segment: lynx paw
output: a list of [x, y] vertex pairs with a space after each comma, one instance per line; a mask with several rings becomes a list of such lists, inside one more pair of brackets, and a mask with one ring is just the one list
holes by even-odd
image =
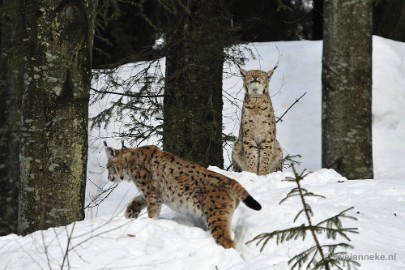
[[134, 209], [131, 205], [129, 206], [128, 206], [125, 212], [125, 217], [129, 219], [130, 218], [137, 218], [139, 215], [141, 210]]

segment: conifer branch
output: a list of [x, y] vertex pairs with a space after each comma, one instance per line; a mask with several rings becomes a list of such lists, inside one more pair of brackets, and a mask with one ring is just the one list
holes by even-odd
[[304, 179], [303, 173], [299, 175], [296, 170], [293, 164], [291, 164], [294, 173], [296, 182], [300, 196], [301, 202], [303, 206], [304, 211], [307, 221], [309, 225], [311, 234], [316, 245], [317, 251], [320, 255], [323, 261], [325, 261], [325, 270], [329, 270], [330, 268], [329, 264], [325, 260], [325, 256], [323, 251], [319, 242], [319, 240], [312, 225], [312, 220], [311, 218], [313, 215], [312, 211], [306, 202], [304, 196], [304, 192], [301, 187], [300, 182], [300, 181]]
[[335, 240], [338, 236], [350, 241], [348, 233], [358, 233], [358, 228], [347, 228], [343, 227], [341, 219], [344, 218], [358, 220], [347, 213], [354, 208], [352, 207], [348, 208], [333, 216], [325, 219], [314, 225], [312, 218], [314, 214], [310, 205], [307, 203], [306, 198], [314, 197], [325, 198], [325, 197], [309, 191], [301, 186], [301, 181], [309, 174], [304, 171], [298, 175], [293, 163], [291, 166], [294, 174], [294, 178], [288, 177], [283, 181], [294, 182], [297, 186], [290, 191], [280, 202], [280, 204], [293, 197], [298, 197], [301, 204], [302, 208], [294, 218], [294, 224], [302, 215], [306, 222], [298, 226], [292, 227], [287, 229], [274, 231], [270, 233], [265, 233], [258, 235], [245, 244], [256, 242], [256, 246], [261, 245], [260, 252], [262, 252], [267, 244], [271, 239], [275, 239], [277, 245], [286, 241], [299, 239], [300, 237], [303, 241], [309, 232], [314, 242], [314, 245], [290, 259], [288, 262], [292, 269], [306, 267], [306, 269], [323, 269], [328, 270], [335, 266], [339, 269], [343, 269], [342, 266], [351, 269], [351, 266], [359, 266], [359, 263], [346, 256], [346, 251], [337, 251], [338, 248], [348, 249], [353, 247], [346, 243], [341, 243], [326, 245], [322, 245], [317, 235], [326, 234], [327, 238]]

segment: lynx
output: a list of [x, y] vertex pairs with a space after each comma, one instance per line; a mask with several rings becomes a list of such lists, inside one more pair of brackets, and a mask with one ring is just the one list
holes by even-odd
[[242, 110], [239, 136], [233, 147], [232, 158], [234, 170], [238, 172], [243, 171], [253, 172], [259, 175], [264, 175], [276, 171], [282, 170], [282, 162], [283, 156], [281, 147], [276, 138], [276, 129], [274, 111], [269, 93], [269, 82], [274, 72], [275, 68], [267, 72], [259, 70], [244, 71], [241, 67], [240, 72], [243, 78], [243, 84], [246, 91]]
[[146, 207], [149, 218], [158, 219], [162, 204], [166, 204], [173, 209], [183, 213], [201, 217], [217, 243], [225, 248], [234, 248], [235, 244], [231, 237], [230, 224], [233, 213], [241, 199], [249, 207], [255, 210], [260, 210], [261, 206], [237, 181], [215, 172], [209, 170], [197, 164], [161, 150], [154, 146], [145, 146], [137, 148], [112, 149], [105, 142], [107, 158], [108, 179], [116, 184], [125, 179], [134, 183], [141, 193], [128, 206], [125, 213], [126, 218], [137, 218], [142, 209]]

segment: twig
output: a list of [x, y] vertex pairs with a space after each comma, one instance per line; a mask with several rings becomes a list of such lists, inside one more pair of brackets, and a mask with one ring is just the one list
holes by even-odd
[[280, 120], [282, 123], [282, 119], [286, 114], [295, 104], [299, 102], [301, 98], [303, 98], [306, 94], [306, 92], [303, 93], [305, 94], [303, 94], [297, 99], [295, 101], [281, 116], [281, 117], [278, 118], [276, 122], [277, 124]]
[[68, 267], [68, 269], [70, 269], [69, 254], [69, 252], [71, 244], [72, 237], [73, 233], [76, 223], [77, 222], [74, 222], [71, 230], [69, 234], [65, 225], [65, 231], [66, 229], [68, 239], [67, 240], [67, 244], [63, 259], [61, 264], [61, 268], [59, 269], [63, 270], [63, 268], [66, 260]]
[[106, 90], [101, 91], [92, 87], [91, 90], [97, 93], [104, 94], [111, 94], [123, 96], [129, 97], [140, 98], [147, 98], [158, 97], [162, 97], [166, 96], [164, 94], [158, 95], [140, 95], [135, 93], [135, 94], [126, 93], [122, 93], [110, 91], [106, 91]]
[[50, 262], [50, 260], [48, 252], [48, 244], [47, 246], [45, 239], [44, 232], [45, 231], [41, 230], [41, 235], [44, 248], [44, 252], [45, 252], [47, 263], [50, 270], [52, 269]]
[[280, 60], [282, 56], [282, 55], [277, 45], [275, 45], [276, 48], [278, 52], [278, 59], [276, 63], [274, 69], [273, 67], [274, 70], [278, 67]]
[[[84, 209], [90, 209], [96, 207], [98, 207], [113, 191], [117, 186], [117, 184], [114, 184], [107, 188], [108, 189], [103, 190], [95, 196], [92, 199]], [[100, 199], [99, 199], [104, 193], [108, 193], [105, 196]]]

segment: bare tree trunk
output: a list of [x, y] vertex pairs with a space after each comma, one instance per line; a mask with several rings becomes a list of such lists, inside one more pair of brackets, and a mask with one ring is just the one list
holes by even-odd
[[323, 4], [324, 0], [313, 0], [313, 8], [312, 12], [313, 16], [313, 29], [312, 40], [322, 40], [323, 38]]
[[19, 139], [18, 124], [20, 120], [20, 110], [22, 78], [22, 59], [21, 55], [22, 51], [16, 42], [21, 40], [22, 28], [20, 2], [13, 0], [2, 0], [2, 7], [1, 46], [0, 75], [0, 107], [2, 112], [0, 114], [0, 214], [0, 235], [4, 235], [17, 232], [18, 204], [19, 176]]
[[372, 1], [368, 0], [344, 1], [324, 0], [324, 37], [322, 77], [322, 151], [322, 159], [323, 167], [331, 167], [349, 179], [358, 179], [373, 178], [372, 141], [372, 7]]
[[64, 225], [84, 218], [84, 192], [86, 180], [88, 114], [88, 106], [91, 70], [91, 55], [93, 36], [96, 0], [70, 1], [57, 1], [33, 0], [23, 2], [23, 17], [25, 29], [26, 54], [24, 66], [24, 85], [22, 105], [21, 140], [20, 154], [21, 186], [19, 204], [19, 233], [24, 234], [54, 226]]
[[374, 10], [373, 15], [374, 13], [373, 22], [374, 34], [387, 38], [396, 40], [401, 41], [405, 41], [405, 1], [401, 0], [388, 0], [384, 1], [378, 1], [375, 3]]
[[186, 1], [185, 5], [187, 9], [179, 8], [177, 15], [171, 15], [169, 20], [171, 23], [166, 35], [167, 42], [166, 73], [164, 107], [163, 146], [165, 150], [176, 154], [205, 166], [212, 165], [223, 167], [222, 128], [222, 76], [224, 56], [224, 42], [223, 27], [218, 24], [218, 19], [214, 15], [218, 8], [214, 1]]

